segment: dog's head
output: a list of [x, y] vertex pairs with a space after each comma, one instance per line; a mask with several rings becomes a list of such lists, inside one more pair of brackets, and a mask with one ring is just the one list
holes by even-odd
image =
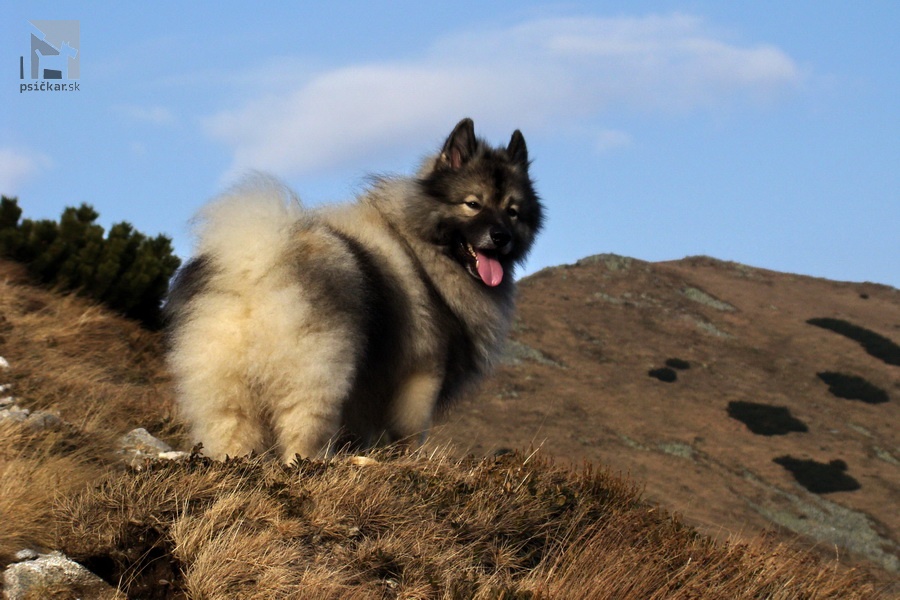
[[419, 182], [430, 204], [428, 217], [430, 241], [441, 246], [476, 280], [489, 287], [494, 287], [511, 278], [514, 266], [524, 260], [542, 223], [542, 209], [528, 172], [529, 164], [527, 147], [520, 131], [514, 131], [506, 148], [494, 148], [475, 136], [473, 120], [462, 119], [447, 139], [439, 155], [427, 166]]

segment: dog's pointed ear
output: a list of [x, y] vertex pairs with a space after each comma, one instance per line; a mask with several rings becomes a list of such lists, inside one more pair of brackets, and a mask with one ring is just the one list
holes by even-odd
[[474, 132], [474, 122], [469, 118], [463, 118], [456, 126], [444, 144], [441, 154], [441, 162], [455, 170], [460, 168], [471, 159], [475, 152], [477, 144]]
[[515, 130], [512, 135], [507, 150], [510, 160], [514, 163], [521, 164], [527, 167], [528, 161], [528, 153], [526, 144], [523, 135], [519, 130]]

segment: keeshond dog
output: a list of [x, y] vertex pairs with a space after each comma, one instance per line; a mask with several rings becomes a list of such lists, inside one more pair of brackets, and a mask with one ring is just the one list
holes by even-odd
[[278, 182], [259, 176], [206, 205], [198, 215], [196, 254], [173, 279], [165, 310], [168, 318], [169, 362], [176, 383], [178, 404], [194, 439], [214, 459], [273, 450], [284, 460], [328, 455], [343, 446], [358, 450], [392, 442], [422, 443], [435, 415], [489, 370], [500, 352], [512, 318], [515, 291], [514, 270], [526, 256], [542, 223], [542, 208], [529, 174], [529, 155], [522, 134], [516, 129], [506, 147], [493, 147], [475, 136], [473, 122], [465, 118], [454, 128], [439, 153], [428, 158], [415, 177], [377, 177], [355, 203], [308, 210]]

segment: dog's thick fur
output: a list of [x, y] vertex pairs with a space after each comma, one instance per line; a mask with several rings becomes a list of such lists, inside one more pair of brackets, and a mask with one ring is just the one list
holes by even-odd
[[514, 294], [513, 269], [525, 257], [542, 222], [542, 209], [528, 174], [529, 162], [523, 136], [516, 130], [506, 148], [494, 148], [475, 137], [472, 121], [464, 118], [450, 134], [441, 152], [428, 160], [415, 178], [379, 178], [355, 203], [314, 210], [303, 210], [295, 197], [276, 182], [259, 176], [205, 206], [199, 215], [197, 254], [174, 279], [166, 307], [169, 323], [170, 363], [176, 382], [179, 405], [195, 442], [202, 442], [206, 454], [218, 458], [274, 449], [284, 458], [320, 456], [345, 443], [361, 449], [385, 442], [423, 440], [435, 413], [490, 368], [500, 350], [512, 317]]

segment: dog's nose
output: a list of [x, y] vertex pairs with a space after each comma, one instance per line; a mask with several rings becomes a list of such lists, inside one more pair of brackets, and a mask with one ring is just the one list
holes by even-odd
[[503, 228], [498, 226], [495, 226], [490, 229], [490, 238], [497, 248], [502, 248], [508, 245], [512, 239], [510, 232]]

